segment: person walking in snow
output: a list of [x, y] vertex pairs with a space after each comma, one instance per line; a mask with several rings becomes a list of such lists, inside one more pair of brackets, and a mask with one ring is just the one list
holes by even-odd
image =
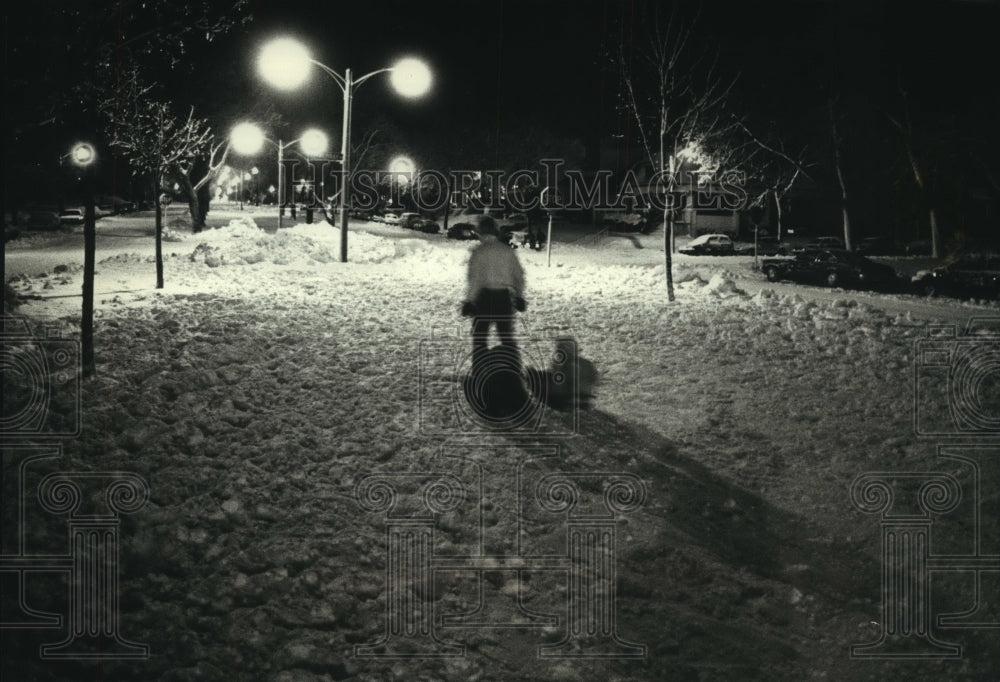
[[479, 224], [478, 230], [483, 240], [473, 251], [468, 262], [468, 284], [466, 300], [462, 305], [462, 315], [472, 319], [473, 373], [480, 368], [487, 351], [489, 329], [494, 323], [502, 345], [514, 355], [520, 366], [519, 353], [514, 335], [513, 319], [515, 311], [523, 312], [526, 308], [524, 293], [525, 280], [523, 270], [515, 251], [501, 241], [495, 222], [491, 217], [487, 216]]

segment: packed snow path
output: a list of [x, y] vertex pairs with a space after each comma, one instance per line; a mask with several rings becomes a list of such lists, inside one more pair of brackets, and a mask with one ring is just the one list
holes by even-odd
[[[458, 316], [469, 244], [352, 235], [350, 264], [337, 263], [338, 234], [327, 226], [302, 226], [270, 236], [243, 222], [169, 245], [165, 291], [148, 290], [153, 267], [145, 255], [120, 254], [99, 264], [100, 275], [123, 293], [103, 295], [96, 327], [98, 376], [83, 385], [83, 434], [65, 443], [60, 469], [138, 472], [150, 483], [148, 508], [122, 520], [121, 633], [152, 648], [150, 659], [101, 664], [100, 679], [170, 680], [815, 679], [942, 679], [940, 663], [850, 660], [848, 645], [874, 640], [880, 615], [879, 521], [854, 509], [848, 487], [861, 472], [939, 469], [935, 445], [914, 437], [914, 348], [926, 334], [926, 323], [847, 294], [820, 301], [750, 286], [726, 264], [678, 263], [678, 301], [665, 304], [662, 267], [590, 262], [592, 249], [564, 247], [546, 269], [543, 254], [525, 251], [529, 310], [517, 323], [527, 362], [544, 367], [553, 336], [571, 336], [602, 373], [593, 409], [580, 413], [577, 435], [570, 415], [552, 413], [536, 436], [440, 434], [454, 405], [450, 395], [425, 390], [447, 385], [468, 342], [467, 321]], [[644, 505], [617, 520], [617, 634], [647, 647], [645, 657], [633, 660], [539, 659], [537, 647], [559, 642], [561, 629], [469, 628], [442, 630], [443, 639], [466, 646], [463, 658], [362, 659], [353, 648], [380, 640], [386, 625], [386, 533], [383, 518], [359, 505], [355, 486], [370, 473], [454, 471], [467, 481], [477, 465], [482, 473], [481, 521], [463, 507], [440, 521], [434, 550], [449, 555], [480, 541], [495, 554], [512, 555], [517, 542], [555, 553], [565, 544], [565, 526], [548, 517], [534, 518], [518, 532], [518, 473], [533, 484], [547, 473], [628, 473], [643, 481]], [[534, 612], [562, 613], [566, 583], [549, 572], [484, 571], [484, 598], [492, 605], [521, 601]], [[54, 637], [27, 631], [5, 631], [18, 679], [83, 679], [96, 674], [87, 663], [38, 660], [37, 645]], [[462, 572], [441, 577], [435, 609], [448, 615], [471, 612], [478, 588]], [[995, 671], [997, 640], [984, 631], [967, 635], [962, 670], [976, 680]], [[58, 273], [19, 280], [24, 294], [75, 289], [80, 275], [72, 264]], [[56, 299], [30, 301], [21, 312], [72, 327], [76, 318]], [[952, 305], [944, 319], [990, 310]]]

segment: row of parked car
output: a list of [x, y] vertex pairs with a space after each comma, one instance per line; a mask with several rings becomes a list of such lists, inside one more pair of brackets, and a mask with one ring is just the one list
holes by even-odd
[[876, 262], [858, 253], [843, 250], [823, 249], [798, 251], [792, 258], [767, 258], [762, 261], [762, 270], [770, 282], [785, 280], [836, 287], [851, 287], [885, 292], [912, 293], [928, 296], [942, 295], [955, 297], [1000, 300], [1000, 255], [969, 254], [938, 267], [920, 272], [912, 278], [901, 277], [890, 265]]
[[[850, 287], [884, 292], [913, 293], [929, 296], [941, 295], [965, 298], [1000, 300], [1000, 254], [968, 254], [929, 270], [925, 270], [910, 278], [899, 275], [890, 265], [873, 261], [864, 254], [888, 255], [873, 241], [862, 242], [857, 251], [847, 251], [836, 237], [822, 237], [796, 248], [758, 240], [756, 254], [767, 256], [761, 263], [761, 270], [770, 282], [789, 281], [833, 287]], [[697, 237], [678, 251], [690, 255], [753, 255], [754, 246], [737, 247], [727, 234], [708, 234]]]
[[405, 212], [398, 214], [389, 212], [384, 214], [374, 214], [368, 219], [390, 225], [396, 225], [404, 228], [432, 234], [440, 232], [440, 226], [432, 220], [423, 218], [418, 214], [414, 212]]
[[[797, 247], [770, 236], [761, 236], [753, 243], [738, 246], [728, 234], [705, 234], [697, 237], [678, 251], [692, 255], [753, 255], [755, 251], [759, 255], [788, 255], [794, 251], [806, 249], [844, 249], [844, 243], [839, 237], [827, 236], [815, 238]], [[856, 253], [873, 256], [919, 255], [930, 255], [930, 246], [925, 242], [912, 242], [904, 248], [898, 248], [890, 239], [883, 237], [869, 237], [861, 240], [855, 247]]]
[[[755, 255], [767, 256], [780, 255], [788, 255], [796, 249], [789, 244], [770, 237], [759, 237], [755, 243], [737, 245], [729, 235], [723, 234], [703, 234], [693, 239], [686, 245], [679, 249], [680, 253], [691, 255]], [[821, 237], [810, 242], [801, 248], [815, 249], [820, 248], [843, 248], [843, 244], [835, 238]]]
[[918, 274], [913, 280], [913, 289], [926, 296], [944, 295], [965, 298], [970, 297], [1000, 300], [1000, 253], [969, 253], [942, 266]]
[[836, 287], [852, 287], [886, 291], [900, 291], [906, 288], [904, 279], [898, 276], [896, 272], [891, 266], [873, 261], [860, 254], [840, 249], [805, 249], [795, 253], [793, 257], [767, 258], [762, 261], [760, 268], [770, 282], [785, 280]]
[[[384, 214], [373, 214], [355, 215], [355, 217], [432, 234], [440, 233], [441, 229], [440, 225], [432, 220], [423, 218], [414, 212], [403, 212], [399, 214], [388, 212]], [[498, 223], [501, 241], [505, 241], [513, 247], [526, 245], [529, 241], [526, 226], [523, 222], [515, 219], [500, 219]], [[479, 240], [480, 236], [474, 223], [470, 222], [460, 221], [451, 225], [446, 233], [446, 238], [458, 240]]]

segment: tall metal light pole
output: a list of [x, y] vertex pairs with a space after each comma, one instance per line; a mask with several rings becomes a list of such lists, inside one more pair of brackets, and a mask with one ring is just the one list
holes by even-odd
[[320, 156], [327, 150], [328, 140], [326, 134], [315, 128], [308, 129], [299, 137], [287, 143], [283, 143], [280, 139], [276, 142], [266, 137], [260, 127], [250, 122], [243, 122], [236, 125], [231, 131], [230, 138], [233, 149], [239, 154], [251, 156], [258, 153], [266, 141], [277, 147], [278, 155], [278, 177], [277, 200], [279, 214], [278, 229], [283, 228], [283, 206], [282, 201], [285, 185], [283, 173], [284, 150], [299, 142], [303, 153], [308, 156]]
[[278, 186], [277, 193], [278, 215], [278, 230], [282, 229], [283, 225], [284, 206], [283, 201], [284, 180], [283, 179], [283, 158], [284, 146], [279, 138], [277, 142], [278, 154]]
[[[343, 88], [344, 104], [341, 157], [342, 161], [342, 185], [340, 191], [339, 211], [340, 223], [340, 262], [347, 262], [348, 204], [351, 171], [350, 158], [351, 110], [353, 95], [353, 85], [351, 69], [347, 68], [345, 72]], [[369, 74], [368, 77], [375, 74]]]
[[308, 78], [310, 66], [315, 65], [330, 76], [341, 88], [344, 98], [342, 150], [342, 182], [339, 204], [341, 239], [340, 262], [347, 262], [347, 239], [349, 199], [352, 173], [350, 159], [351, 114], [354, 88], [380, 73], [391, 73], [392, 86], [404, 97], [415, 98], [423, 96], [430, 88], [432, 78], [428, 67], [420, 60], [413, 58], [404, 58], [391, 67], [375, 70], [355, 80], [351, 70], [346, 68], [343, 76], [327, 66], [313, 59], [306, 48], [296, 40], [288, 38], [279, 38], [268, 43], [261, 52], [258, 63], [262, 76], [277, 88], [288, 90], [295, 89], [301, 86]]
[[[552, 228], [554, 208], [547, 211], [548, 215], [548, 220], [546, 244], [547, 260], [547, 267], [551, 267]], [[548, 185], [547, 187], [543, 188], [540, 194], [540, 203], [544, 204], [546, 193], [549, 189]]]

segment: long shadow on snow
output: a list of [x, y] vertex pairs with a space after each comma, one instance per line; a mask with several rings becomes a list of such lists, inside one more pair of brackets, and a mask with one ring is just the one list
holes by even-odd
[[[638, 474], [649, 486], [649, 499], [645, 507], [647, 513], [663, 518], [688, 541], [703, 547], [737, 569], [750, 569], [760, 576], [781, 581], [837, 601], [860, 597], [878, 598], [880, 568], [870, 556], [877, 554], [878, 548], [838, 541], [829, 537], [829, 532], [793, 510], [779, 508], [712, 471], [698, 460], [698, 453], [685, 450], [651, 429], [599, 410], [589, 410], [580, 414], [580, 437], [567, 442], [567, 448], [577, 452], [590, 450], [603, 460], [602, 465], [618, 463], [620, 470]], [[678, 537], [665, 534], [664, 553]], [[844, 495], [847, 501], [848, 490], [845, 484]]]

